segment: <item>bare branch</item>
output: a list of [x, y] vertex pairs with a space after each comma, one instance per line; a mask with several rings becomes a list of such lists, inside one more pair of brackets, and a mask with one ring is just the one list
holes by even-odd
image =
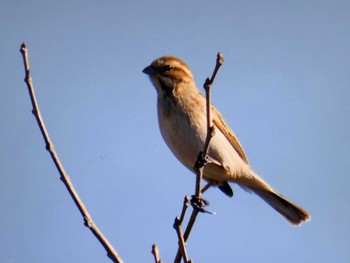
[[224, 60], [222, 53], [218, 51], [215, 68], [213, 72], [211, 78], [207, 78], [203, 86], [206, 94], [206, 104], [207, 126], [207, 134], [203, 149], [199, 154], [197, 161], [195, 165], [196, 175], [196, 195], [199, 199], [201, 192], [201, 184], [203, 169], [206, 163], [215, 161], [210, 159], [207, 155], [211, 139], [215, 133], [215, 129], [212, 123], [211, 110], [211, 87], [215, 79], [217, 73], [222, 64], [223, 64]]
[[35, 94], [31, 76], [28, 55], [27, 51], [27, 47], [25, 43], [22, 43], [20, 51], [22, 54], [25, 70], [25, 82], [27, 86], [33, 108], [32, 112], [34, 115], [39, 126], [41, 133], [46, 144], [46, 148], [49, 152], [54, 163], [60, 175], [60, 178], [66, 187], [73, 200], [80, 212], [84, 219], [84, 223], [91, 231], [99, 241], [105, 249], [109, 258], [114, 262], [122, 263], [123, 261], [109, 242], [98, 228], [94, 223], [91, 218], [85, 206], [78, 195], [55, 150], [46, 128], [40, 112]]
[[201, 183], [203, 176], [203, 171], [204, 167], [207, 163], [216, 162], [207, 155], [211, 139], [214, 135], [215, 131], [214, 127], [212, 123], [211, 112], [211, 87], [213, 83], [217, 73], [224, 60], [221, 51], [217, 55], [216, 65], [213, 72], [211, 78], [207, 78], [203, 86], [205, 90], [206, 96], [206, 104], [207, 126], [207, 134], [203, 149], [203, 151], [199, 153], [197, 160], [194, 166], [194, 169], [196, 173], [196, 181], [195, 196], [192, 197], [191, 203], [193, 207], [193, 210], [184, 234], [183, 237], [179, 235], [181, 232], [177, 230], [177, 232], [179, 239], [179, 248], [176, 256], [174, 262], [179, 263], [181, 260], [181, 255], [186, 263], [188, 262], [187, 251], [186, 253], [185, 245], [196, 219], [199, 212], [208, 212], [203, 208], [208, 205], [207, 201], [201, 198], [201, 194], [205, 192], [211, 185], [210, 181], [202, 190], [201, 187]]

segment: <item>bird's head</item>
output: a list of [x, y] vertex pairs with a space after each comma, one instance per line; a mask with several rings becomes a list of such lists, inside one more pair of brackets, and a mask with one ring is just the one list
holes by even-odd
[[172, 90], [176, 88], [177, 84], [183, 82], [187, 82], [189, 83], [193, 81], [193, 77], [189, 67], [185, 62], [178, 58], [173, 56], [165, 56], [157, 59], [152, 62], [149, 66], [145, 68], [142, 72], [149, 76], [153, 84], [156, 88], [158, 93], [164, 93], [172, 92]]

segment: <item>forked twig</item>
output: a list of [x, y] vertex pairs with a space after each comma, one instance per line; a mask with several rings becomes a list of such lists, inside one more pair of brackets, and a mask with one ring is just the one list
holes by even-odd
[[[207, 78], [203, 86], [205, 90], [206, 96], [206, 105], [207, 127], [207, 134], [203, 149], [203, 151], [199, 153], [198, 158], [194, 167], [196, 174], [196, 183], [195, 194], [193, 202], [191, 202], [193, 209], [192, 213], [185, 231], [183, 237], [179, 235], [180, 231], [177, 230], [177, 232], [179, 239], [179, 248], [176, 255], [174, 262], [177, 263], [181, 262], [181, 257], [183, 258], [185, 263], [189, 262], [186, 250], [185, 244], [188, 238], [194, 224], [197, 216], [199, 212], [205, 212], [206, 210], [202, 208], [208, 204], [205, 200], [201, 198], [201, 194], [210, 187], [210, 183], [206, 185], [202, 190], [201, 187], [201, 183], [203, 175], [203, 170], [205, 165], [209, 162], [215, 161], [210, 159], [207, 155], [211, 139], [214, 135], [215, 130], [212, 123], [211, 110], [211, 87], [213, 83], [217, 73], [220, 67], [224, 61], [223, 56], [220, 51], [217, 55], [216, 65], [211, 78]], [[184, 215], [182, 213], [181, 218], [183, 219]]]
[[20, 51], [22, 55], [25, 69], [25, 82], [27, 86], [33, 108], [32, 112], [35, 117], [46, 145], [46, 149], [48, 150], [55, 165], [60, 175], [60, 178], [66, 187], [73, 200], [80, 212], [84, 219], [84, 223], [91, 231], [94, 235], [100, 242], [107, 252], [108, 257], [114, 262], [123, 263], [123, 261], [109, 242], [98, 228], [94, 223], [91, 218], [85, 206], [78, 195], [56, 152], [53, 144], [49, 136], [48, 132], [46, 128], [40, 112], [35, 94], [31, 76], [28, 55], [27, 51], [27, 47], [25, 43], [22, 43]]
[[190, 198], [187, 196], [185, 196], [183, 204], [183, 208], [180, 217], [176, 217], [174, 223], [173, 227], [174, 227], [178, 236], [179, 242], [179, 249], [181, 252], [182, 257], [183, 257], [185, 262], [187, 262], [189, 261], [186, 249], [186, 244], [183, 233], [182, 229], [182, 225], [186, 212], [186, 211], [189, 206], [190, 202]]

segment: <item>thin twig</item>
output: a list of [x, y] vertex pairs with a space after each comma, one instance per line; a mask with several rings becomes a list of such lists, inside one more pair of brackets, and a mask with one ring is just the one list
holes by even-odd
[[208, 77], [206, 80], [203, 86], [205, 90], [206, 96], [206, 103], [207, 123], [207, 135], [203, 151], [203, 155], [206, 157], [209, 146], [211, 138], [214, 136], [214, 127], [212, 123], [211, 110], [211, 87], [214, 81], [218, 71], [222, 64], [223, 64], [224, 60], [223, 56], [221, 52], [218, 52], [217, 57], [215, 68], [212, 75], [210, 79]]
[[186, 248], [186, 244], [182, 230], [181, 224], [178, 223], [179, 219], [177, 216], [174, 223], [174, 228], [175, 228], [179, 241], [179, 248], [181, 252], [182, 257], [185, 263], [187, 263], [189, 261], [187, 252]]
[[202, 194], [206, 191], [213, 185], [212, 182], [209, 182], [202, 188], [201, 193]]
[[[195, 193], [195, 197], [198, 199], [200, 199], [201, 193], [201, 183], [202, 179], [203, 169], [204, 166], [199, 167], [201, 168], [196, 168], [196, 182]], [[200, 154], [202, 155], [202, 151]], [[197, 158], [201, 158], [203, 157], [199, 157]]]
[[201, 190], [201, 183], [203, 175], [203, 170], [205, 165], [209, 162], [216, 162], [207, 155], [210, 143], [215, 131], [214, 127], [212, 123], [211, 110], [211, 87], [215, 79], [217, 73], [224, 60], [221, 51], [217, 55], [216, 64], [211, 79], [207, 78], [203, 86], [205, 90], [206, 96], [206, 105], [207, 127], [207, 134], [203, 149], [203, 151], [199, 153], [198, 158], [194, 167], [196, 174], [196, 179], [195, 198], [197, 202], [195, 206], [192, 202], [193, 210], [183, 237], [179, 237], [179, 247], [175, 258], [174, 263], [179, 263], [181, 260], [181, 256], [183, 257], [185, 262], [188, 262], [187, 257], [186, 251], [183, 251], [182, 241], [184, 246], [189, 236], [196, 219], [199, 212], [205, 211], [202, 207], [208, 204], [205, 200], [201, 198], [201, 193], [206, 191], [210, 186], [210, 182]]
[[179, 249], [181, 252], [180, 256], [181, 254], [183, 257], [185, 262], [189, 262], [188, 257], [186, 249], [186, 245], [184, 237], [182, 230], [182, 225], [186, 212], [186, 211], [189, 206], [190, 202], [190, 198], [187, 196], [186, 195], [184, 199], [182, 211], [180, 217], [176, 217], [174, 223], [173, 227], [174, 227], [178, 236], [179, 242]]
[[182, 224], [185, 216], [186, 211], [189, 206], [190, 202], [190, 198], [187, 196], [185, 196], [183, 204], [183, 207], [181, 215], [178, 222], [180, 223], [178, 224]]
[[[180, 263], [182, 257], [183, 257], [181, 245], [183, 241], [185, 244], [186, 242], [187, 241], [198, 214], [200, 210], [194, 208], [193, 210], [185, 231], [183, 235], [183, 240], [179, 239], [179, 247], [175, 258], [174, 263]], [[186, 260], [185, 262], [187, 262]]]
[[32, 112], [35, 117], [46, 145], [46, 149], [48, 150], [55, 165], [60, 175], [60, 178], [66, 187], [73, 200], [80, 212], [84, 219], [84, 223], [91, 231], [94, 235], [99, 241], [105, 249], [109, 258], [114, 262], [122, 263], [123, 261], [109, 242], [98, 228], [94, 223], [91, 218], [85, 206], [78, 195], [55, 150], [46, 128], [40, 112], [35, 94], [31, 76], [28, 55], [27, 51], [27, 47], [25, 43], [22, 43], [20, 51], [22, 55], [25, 69], [25, 82], [27, 86], [33, 108]]
[[201, 185], [203, 170], [206, 163], [214, 161], [210, 159], [207, 155], [211, 139], [215, 133], [215, 129], [212, 123], [211, 110], [211, 87], [214, 81], [218, 71], [222, 64], [223, 64], [224, 60], [222, 53], [218, 51], [215, 68], [213, 72], [211, 78], [207, 78], [203, 86], [205, 91], [206, 97], [206, 105], [207, 127], [207, 134], [203, 149], [203, 151], [199, 154], [198, 159], [195, 165], [196, 175], [196, 197], [200, 199], [201, 191]]
[[152, 247], [152, 254], [154, 255], [155, 263], [162, 263], [162, 261], [159, 256], [159, 252], [158, 248], [156, 244], [153, 244]]
[[189, 220], [188, 225], [184, 233], [184, 239], [186, 242], [189, 236], [196, 219], [198, 214], [199, 214], [200, 210], [196, 209], [193, 209], [191, 216]]

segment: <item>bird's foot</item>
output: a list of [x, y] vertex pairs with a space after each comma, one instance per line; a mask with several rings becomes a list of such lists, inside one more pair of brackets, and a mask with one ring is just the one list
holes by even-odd
[[214, 214], [214, 213], [207, 210], [206, 207], [209, 206], [209, 201], [206, 200], [206, 199], [192, 195], [191, 202], [192, 207], [200, 212], [212, 214]]
[[205, 155], [201, 150], [199, 153], [195, 164], [194, 167], [195, 170], [198, 170], [203, 167], [208, 163], [208, 159], [207, 155]]

